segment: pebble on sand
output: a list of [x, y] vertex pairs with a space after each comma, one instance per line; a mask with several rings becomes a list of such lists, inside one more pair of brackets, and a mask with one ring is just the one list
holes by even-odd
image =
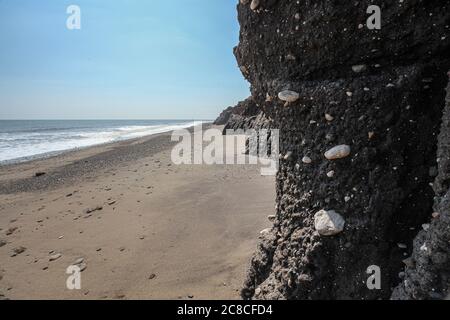
[[351, 150], [350, 146], [346, 145], [338, 145], [329, 150], [324, 154], [327, 159], [330, 160], [335, 160], [345, 158], [349, 156], [351, 152]]
[[344, 230], [345, 222], [344, 218], [339, 214], [333, 210], [325, 211], [327, 210], [321, 210], [315, 214], [314, 219], [314, 223], [316, 231], [321, 235], [326, 236], [332, 236], [340, 233]]
[[14, 257], [26, 251], [26, 248], [22, 246], [18, 247], [13, 249], [13, 254], [12, 252], [11, 257]]
[[50, 256], [49, 261], [54, 261], [62, 257], [62, 254], [58, 253], [56, 254], [54, 254]]
[[96, 211], [100, 211], [104, 209], [103, 208], [102, 206], [96, 206], [98, 207], [90, 208], [86, 209], [85, 212], [87, 214], [89, 214]]

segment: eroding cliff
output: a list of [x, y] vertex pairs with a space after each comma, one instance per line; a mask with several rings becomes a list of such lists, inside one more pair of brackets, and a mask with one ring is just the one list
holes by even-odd
[[270, 129], [272, 122], [261, 109], [253, 99], [251, 96], [243, 101], [241, 101], [234, 107], [230, 107], [224, 110], [215, 121], [214, 124], [219, 125], [224, 125], [223, 133], [226, 134], [227, 130], [237, 130], [260, 129]]
[[[255, 103], [273, 122], [273, 127], [280, 129], [280, 155], [292, 153], [291, 157], [281, 157], [277, 181], [276, 218], [271, 232], [265, 233], [252, 260], [242, 294], [245, 299], [390, 299], [394, 287], [399, 286], [394, 295], [404, 298], [431, 298], [445, 295], [445, 276], [440, 272], [439, 285], [432, 289], [437, 295], [412, 293], [408, 286], [401, 287], [409, 278], [416, 283], [423, 273], [414, 268], [410, 260], [417, 261], [434, 275], [448, 262], [448, 252], [442, 251], [436, 257], [438, 264], [429, 263], [417, 250], [418, 243], [423, 244], [420, 233], [413, 245], [413, 240], [423, 225], [431, 224], [430, 230], [448, 227], [447, 217], [430, 223], [434, 210], [444, 212], [449, 205], [441, 190], [436, 200], [431, 184], [437, 176], [448, 177], [441, 172], [449, 169], [441, 160], [449, 155], [445, 151], [437, 151], [438, 137], [441, 127], [450, 57], [449, 10], [447, 1], [385, 1], [381, 4], [382, 26], [381, 30], [368, 30], [365, 24], [370, 1], [344, 2], [333, 1], [241, 0], [238, 6], [238, 15], [241, 28], [239, 45], [235, 49], [235, 54], [243, 74], [251, 84], [252, 97]], [[318, 235], [313, 217], [321, 210], [334, 210], [346, 220], [342, 233], [331, 236]], [[371, 290], [366, 286], [369, 266], [378, 266], [381, 271], [381, 289]], [[349, 145], [351, 154], [343, 159], [328, 160], [323, 153], [338, 145]], [[423, 235], [432, 243], [441, 241], [442, 231]], [[440, 150], [448, 143], [448, 133], [440, 137]]]

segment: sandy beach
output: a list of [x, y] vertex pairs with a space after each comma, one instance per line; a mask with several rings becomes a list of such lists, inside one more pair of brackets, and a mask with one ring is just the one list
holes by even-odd
[[[274, 177], [263, 177], [257, 165], [173, 165], [170, 159], [171, 147], [176, 143], [170, 141], [169, 133], [152, 136], [74, 151], [50, 158], [0, 167], [0, 296], [9, 299], [237, 299], [250, 258], [255, 249], [259, 232], [271, 225], [266, 216], [273, 214], [275, 192]], [[85, 269], [81, 274], [82, 290], [68, 290], [66, 286], [66, 268], [80, 258]], [[46, 173], [37, 177], [38, 172]]]

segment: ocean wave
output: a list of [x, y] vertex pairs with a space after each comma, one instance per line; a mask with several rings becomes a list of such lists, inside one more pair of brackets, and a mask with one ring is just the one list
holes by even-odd
[[93, 127], [84, 129], [76, 128], [67, 128], [63, 130], [58, 129], [54, 131], [50, 130], [42, 130], [31, 132], [29, 130], [18, 132], [6, 132], [0, 133], [0, 163], [24, 161], [45, 156], [51, 154], [113, 142], [127, 140], [160, 133], [191, 127], [198, 122], [191, 122], [167, 123], [147, 125], [136, 125], [130, 124], [121, 126], [99, 127]]

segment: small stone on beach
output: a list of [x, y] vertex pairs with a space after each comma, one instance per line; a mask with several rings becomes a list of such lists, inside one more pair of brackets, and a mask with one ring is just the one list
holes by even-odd
[[22, 246], [18, 247], [13, 249], [13, 254], [12, 252], [11, 257], [14, 257], [26, 251], [26, 248]]
[[50, 256], [49, 261], [54, 261], [62, 257], [62, 254], [58, 253], [59, 254], [54, 254]]

